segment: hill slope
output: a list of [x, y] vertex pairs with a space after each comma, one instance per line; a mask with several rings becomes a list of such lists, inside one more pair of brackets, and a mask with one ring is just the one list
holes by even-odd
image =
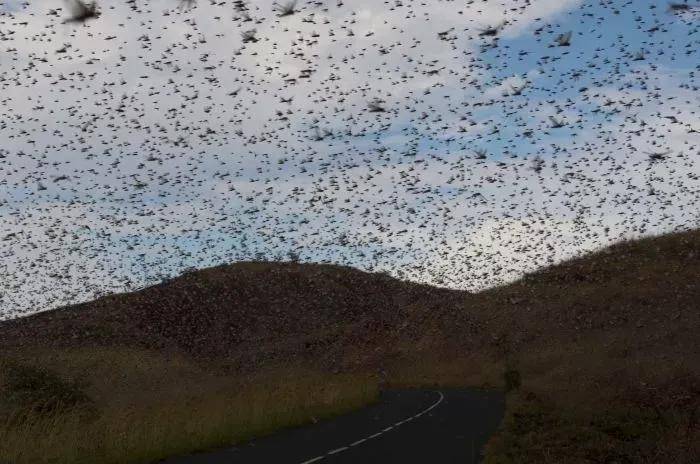
[[611, 342], [630, 343], [635, 352], [659, 350], [655, 354], [669, 356], [691, 354], [698, 340], [691, 331], [696, 329], [700, 320], [700, 232], [694, 231], [618, 244], [595, 253], [535, 272], [508, 286], [493, 289], [467, 298], [466, 311], [470, 311], [472, 316], [485, 323], [484, 329], [489, 331], [506, 350], [516, 351], [538, 343], [581, 341], [603, 335], [610, 337]]
[[692, 231], [619, 244], [596, 253], [536, 272], [511, 285], [491, 290], [470, 298], [465, 308], [479, 321], [508, 368], [517, 371], [522, 379], [521, 393], [511, 397], [504, 431], [491, 447], [492, 456], [519, 456], [516, 462], [647, 462], [690, 463], [700, 461], [700, 263], [700, 232]]
[[220, 389], [220, 379], [230, 376], [258, 387], [261, 383], [294, 382], [301, 372], [314, 372], [322, 383], [339, 374], [402, 385], [439, 384], [504, 386], [510, 389], [508, 415], [501, 434], [494, 439], [489, 450], [489, 462], [635, 462], [693, 462], [700, 454], [700, 283], [700, 230], [624, 243], [533, 273], [514, 283], [477, 294], [433, 288], [338, 266], [280, 263], [240, 263], [194, 272], [139, 292], [105, 297], [96, 301], [0, 323], [0, 350], [6, 358], [52, 370], [68, 380], [81, 380], [86, 396], [107, 404], [141, 402]]
[[390, 347], [396, 336], [412, 338], [425, 335], [427, 327], [442, 318], [435, 317], [454, 305], [463, 294], [459, 292], [399, 281], [382, 274], [370, 274], [341, 266], [285, 263], [238, 263], [189, 273], [165, 283], [133, 293], [108, 296], [92, 302], [64, 308], [0, 324], [0, 348], [8, 349], [22, 347], [62, 348], [96, 346], [123, 346], [172, 351], [206, 360], [224, 360], [228, 366], [248, 370], [266, 363], [298, 361], [327, 366], [344, 361], [349, 350], [360, 355]]

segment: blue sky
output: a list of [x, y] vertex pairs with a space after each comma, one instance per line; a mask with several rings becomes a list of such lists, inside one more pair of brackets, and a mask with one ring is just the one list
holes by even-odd
[[[133, 11], [125, 4], [101, 3], [102, 16], [83, 25], [65, 24], [65, 2], [2, 3], [0, 27], [4, 55], [0, 61], [0, 132], [5, 143], [0, 152], [0, 251], [4, 288], [0, 290], [0, 319], [144, 285], [188, 269], [252, 258], [285, 259], [291, 250], [308, 262], [337, 262], [439, 285], [476, 290], [508, 281], [538, 267], [630, 237], [698, 226], [700, 99], [698, 84], [700, 38], [698, 9], [674, 15], [666, 2], [547, 0], [489, 2], [413, 1], [299, 2], [300, 12], [288, 18], [275, 18], [271, 1], [249, 1], [249, 22], [226, 1], [220, 5], [202, 2], [185, 12], [170, 0], [154, 0]], [[501, 24], [497, 40], [479, 36], [480, 29]], [[570, 47], [552, 46], [558, 35], [573, 31]], [[255, 28], [260, 41], [243, 44], [240, 32]], [[381, 98], [387, 112], [369, 113], [367, 102]], [[650, 163], [649, 153], [668, 153], [662, 162]], [[550, 115], [566, 126], [552, 129]], [[302, 69], [312, 69], [311, 78], [299, 77]], [[512, 88], [524, 86], [521, 95], [512, 95]], [[539, 173], [531, 168], [542, 159]]]

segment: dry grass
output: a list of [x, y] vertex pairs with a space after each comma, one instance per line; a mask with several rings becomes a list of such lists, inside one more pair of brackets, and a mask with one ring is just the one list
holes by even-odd
[[[53, 375], [32, 374], [28, 382], [11, 381], [20, 391], [7, 396], [0, 362], [0, 417], [10, 396], [21, 411], [39, 411], [41, 416], [0, 430], [0, 462], [22, 463], [139, 462], [229, 443], [367, 403], [377, 394], [377, 382], [384, 386], [467, 386], [510, 389], [505, 424], [488, 447], [487, 463], [700, 463], [700, 280], [700, 230], [620, 244], [531, 274], [520, 281], [474, 295], [433, 289], [334, 266], [285, 265], [246, 263], [205, 270], [135, 294], [112, 297], [0, 326], [0, 355]], [[65, 411], [53, 416], [27, 402], [53, 400], [49, 411]], [[67, 399], [76, 407], [68, 414], [59, 399]], [[35, 391], [21, 385], [46, 385]]]
[[491, 441], [486, 451], [486, 464], [509, 464], [539, 462], [545, 464], [580, 463], [646, 463], [695, 464], [700, 457], [700, 381], [696, 367], [686, 364], [684, 359], [662, 360], [639, 353], [620, 355], [614, 345], [596, 340], [578, 341], [574, 343], [545, 346], [515, 355], [510, 361], [522, 377], [522, 386], [508, 395], [506, 417], [499, 432]]
[[671, 409], [661, 412], [649, 407], [632, 406], [623, 402], [586, 403], [577, 407], [561, 407], [554, 404], [549, 398], [526, 391], [509, 394], [506, 415], [500, 431], [487, 445], [485, 464], [541, 463], [546, 464], [579, 463], [641, 463], [696, 464], [700, 455], [700, 432], [690, 409]]
[[[272, 432], [280, 428], [298, 425], [360, 407], [375, 400], [378, 394], [376, 381], [372, 377], [353, 374], [331, 375], [290, 368], [262, 374], [243, 383], [226, 376], [214, 377], [206, 376], [197, 381], [192, 378], [183, 386], [159, 389], [145, 388], [157, 378], [172, 379], [172, 373], [160, 369], [131, 375], [131, 383], [122, 381], [116, 389], [114, 401], [105, 396], [97, 402], [73, 404], [68, 408], [60, 408], [50, 411], [24, 404], [0, 416], [0, 462], [17, 464], [148, 463], [169, 456], [228, 445]], [[90, 376], [93, 392], [107, 387], [110, 383], [99, 381], [99, 371]], [[142, 353], [142, 357], [151, 360], [151, 368], [161, 363], [153, 353]], [[31, 370], [43, 372], [54, 382], [62, 383], [59, 376], [39, 368]], [[75, 363], [66, 362], [62, 365], [80, 366], [86, 359], [77, 359]], [[130, 405], [126, 400], [129, 390], [141, 393], [133, 396]], [[114, 357], [117, 363], [123, 354], [118, 352]]]
[[387, 373], [386, 386], [393, 388], [430, 388], [434, 387], [453, 388], [468, 388], [503, 389], [503, 366], [499, 361], [493, 358], [476, 353], [467, 353], [458, 356], [446, 354], [443, 358], [430, 354], [425, 354], [421, 357], [413, 357], [398, 362], [391, 366]]

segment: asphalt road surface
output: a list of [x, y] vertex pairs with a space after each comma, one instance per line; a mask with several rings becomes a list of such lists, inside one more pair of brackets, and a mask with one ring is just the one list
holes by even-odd
[[162, 462], [168, 464], [257, 464], [276, 463], [287, 464], [388, 463], [475, 464], [481, 461], [481, 451], [488, 438], [498, 427], [504, 412], [504, 399], [502, 393], [471, 390], [442, 390], [436, 391], [405, 390], [384, 392], [378, 403], [348, 414], [306, 426], [290, 429], [231, 448], [168, 459]]

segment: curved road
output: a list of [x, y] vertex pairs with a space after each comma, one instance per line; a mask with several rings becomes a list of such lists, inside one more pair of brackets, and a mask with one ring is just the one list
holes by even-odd
[[504, 413], [504, 399], [502, 393], [471, 390], [443, 390], [437, 391], [403, 390], [383, 393], [378, 403], [357, 411], [311, 425], [290, 429], [231, 448], [168, 459], [162, 462], [166, 464], [216, 464], [279, 463], [283, 464], [394, 463], [445, 463], [474, 464], [480, 462], [480, 451], [490, 435], [497, 429]]

